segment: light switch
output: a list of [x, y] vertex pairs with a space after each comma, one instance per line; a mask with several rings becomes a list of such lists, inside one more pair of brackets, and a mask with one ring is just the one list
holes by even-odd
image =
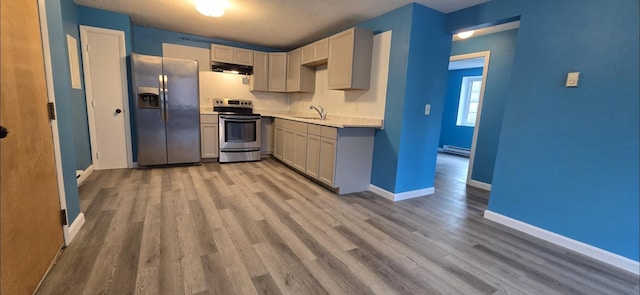
[[580, 74], [580, 72], [569, 72], [567, 76], [566, 87], [578, 87], [578, 83]]
[[426, 104], [425, 107], [425, 115], [430, 115], [430, 108], [431, 108], [430, 104]]

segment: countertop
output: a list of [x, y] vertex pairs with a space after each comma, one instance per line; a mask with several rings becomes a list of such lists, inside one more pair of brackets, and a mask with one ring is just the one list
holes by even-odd
[[[337, 115], [327, 114], [326, 119], [319, 119], [319, 115], [317, 113], [297, 112], [281, 110], [254, 109], [254, 113], [258, 113], [265, 117], [271, 117], [284, 119], [332, 127], [341, 128], [370, 128], [383, 129], [383, 119], [360, 117], [343, 116]], [[211, 107], [201, 107], [200, 112], [201, 115], [216, 115], [218, 112], [213, 111]]]

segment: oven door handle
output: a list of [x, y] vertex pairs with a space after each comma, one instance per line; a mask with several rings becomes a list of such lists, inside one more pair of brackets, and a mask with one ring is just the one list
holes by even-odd
[[220, 119], [224, 119], [236, 121], [255, 121], [260, 119], [260, 117], [252, 117], [248, 118], [244, 117], [241, 118], [237, 117], [232, 117], [220, 115]]

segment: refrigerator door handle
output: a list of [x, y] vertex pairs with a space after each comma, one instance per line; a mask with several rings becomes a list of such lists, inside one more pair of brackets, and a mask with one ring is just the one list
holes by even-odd
[[169, 99], [168, 89], [167, 84], [168, 86], [167, 78], [168, 80], [167, 75], [163, 75], [164, 89], [164, 96], [165, 112], [164, 110], [165, 121], [168, 121], [169, 119], [169, 111], [168, 107]]
[[163, 75], [159, 75], [158, 78], [159, 86], [159, 102], [161, 119], [162, 121], [166, 121], [165, 118], [165, 111], [164, 86]]

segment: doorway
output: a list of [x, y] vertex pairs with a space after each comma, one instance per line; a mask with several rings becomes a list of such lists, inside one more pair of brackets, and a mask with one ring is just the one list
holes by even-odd
[[86, 26], [80, 26], [87, 109], [92, 153], [93, 170], [129, 168], [133, 167], [129, 113], [129, 103], [126, 67], [126, 56], [124, 32], [120, 31]]
[[[449, 88], [447, 94], [447, 100], [443, 117], [441, 136], [441, 152], [457, 155], [458, 159], [438, 155], [438, 161], [449, 162], [455, 161], [457, 169], [465, 167], [467, 171], [458, 171], [455, 175], [466, 174], [466, 184], [472, 186], [486, 190], [490, 190], [490, 185], [473, 180], [472, 175], [478, 132], [480, 124], [485, 87], [490, 58], [490, 51], [483, 51], [474, 53], [451, 56], [449, 66], [450, 75]], [[451, 114], [447, 115], [447, 110], [451, 110]], [[466, 162], [466, 165], [461, 165], [460, 162]], [[469, 157], [467, 160], [460, 157]]]

